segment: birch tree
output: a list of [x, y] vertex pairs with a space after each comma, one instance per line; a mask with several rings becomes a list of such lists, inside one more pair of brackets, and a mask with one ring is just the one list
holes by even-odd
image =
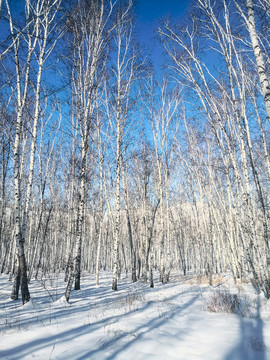
[[94, 1], [84, 1], [80, 2], [73, 12], [69, 20], [69, 24], [72, 38], [72, 56], [71, 60], [73, 65], [72, 78], [72, 89], [74, 101], [74, 115], [77, 119], [80, 137], [80, 156], [79, 185], [76, 238], [73, 258], [71, 264], [71, 270], [65, 294], [66, 301], [69, 301], [72, 286], [75, 278], [75, 291], [80, 289], [81, 258], [82, 244], [82, 236], [84, 220], [86, 197], [86, 184], [87, 158], [91, 133], [95, 127], [96, 112], [99, 105], [98, 100], [98, 96], [105, 72], [106, 66], [106, 59], [109, 47], [109, 37], [116, 25], [112, 18], [114, 14], [117, 1], [113, 2], [101, 1], [96, 0]]
[[[26, 230], [28, 219], [29, 208], [31, 201], [37, 134], [38, 123], [40, 107], [41, 85], [41, 78], [45, 62], [51, 54], [58, 38], [55, 38], [49, 42], [52, 38], [52, 32], [55, 31], [55, 22], [58, 10], [61, 3], [59, 0], [49, 1], [45, 3], [38, 0], [33, 3], [26, 1], [25, 6], [25, 34], [19, 31], [20, 37], [17, 33], [17, 29], [11, 9], [8, 0], [6, 0], [5, 5], [9, 23], [9, 27], [12, 39], [12, 47], [14, 55], [14, 59], [16, 75], [16, 101], [17, 109], [16, 130], [13, 149], [14, 159], [14, 197], [15, 219], [15, 230], [16, 248], [18, 263], [11, 299], [17, 299], [20, 285], [21, 285], [22, 301], [24, 303], [28, 302], [30, 298], [27, 282], [25, 254], [24, 249]], [[33, 90], [35, 98], [34, 114], [31, 122], [32, 138], [32, 142], [28, 174], [28, 179], [25, 204], [22, 208], [21, 195], [21, 177], [23, 165], [21, 161], [21, 137], [25, 107], [31, 89]], [[34, 75], [33, 67], [37, 69], [34, 81], [29, 79]], [[26, 49], [26, 56], [22, 54]], [[36, 59], [37, 65], [34, 64]]]
[[[255, 10], [254, 1], [252, 0], [246, 0], [246, 14], [242, 8], [236, 0], [234, 2], [241, 16], [245, 22], [246, 26], [248, 30], [256, 62], [256, 68], [258, 75], [261, 87], [261, 89], [265, 105], [268, 121], [270, 124], [270, 85], [269, 78], [267, 74], [267, 65], [263, 51], [263, 46], [259, 43], [261, 42], [260, 37], [256, 28]], [[270, 5], [266, 0], [265, 4], [268, 12], [270, 11]]]
[[159, 260], [160, 282], [168, 282], [171, 269], [171, 247], [170, 240], [171, 234], [170, 230], [169, 211], [170, 204], [169, 193], [169, 181], [170, 165], [172, 154], [172, 146], [175, 130], [174, 121], [177, 114], [180, 98], [180, 94], [177, 88], [170, 91], [169, 88], [168, 80], [164, 79], [162, 84], [158, 88], [159, 93], [157, 94], [157, 98], [155, 98], [155, 94], [149, 109], [150, 113], [150, 118], [155, 148], [155, 153], [157, 168], [157, 190], [159, 202], [160, 218], [160, 232], [159, 255]]
[[113, 55], [112, 77], [110, 86], [111, 94], [107, 108], [113, 136], [115, 149], [115, 165], [116, 169], [115, 180], [115, 221], [113, 259], [113, 274], [112, 289], [117, 291], [118, 252], [120, 237], [120, 217], [121, 207], [120, 203], [121, 189], [121, 161], [123, 154], [122, 150], [125, 138], [128, 136], [131, 128], [130, 117], [136, 105], [138, 96], [134, 94], [133, 89], [135, 85], [135, 80], [141, 76], [143, 64], [140, 60], [140, 52], [135, 46], [133, 38], [133, 26], [131, 14], [132, 4], [131, 1], [118, 8], [117, 16], [117, 25], [115, 29], [113, 40], [115, 48]]
[[[243, 253], [254, 276], [255, 281], [268, 297], [268, 271], [265, 272], [268, 255], [267, 249], [265, 259], [261, 258], [260, 246], [261, 236], [258, 232], [254, 198], [255, 194], [252, 190], [253, 183], [263, 210], [265, 207], [261, 181], [255, 161], [254, 152], [247, 113], [247, 90], [246, 86], [248, 74], [245, 70], [244, 56], [241, 56], [246, 50], [238, 36], [232, 32], [230, 15], [233, 8], [224, 1], [221, 7], [207, 0], [198, 0], [199, 9], [202, 11], [197, 19], [193, 18], [193, 23], [183, 28], [174, 28], [167, 23], [159, 30], [164, 42], [165, 50], [172, 60], [170, 67], [174, 76], [179, 75], [178, 81], [182, 81], [190, 92], [197, 96], [202, 106], [200, 114], [202, 123], [207, 120], [205, 124], [208, 131], [212, 132], [219, 149], [224, 166], [228, 175], [228, 189], [233, 189], [228, 194], [228, 199], [237, 210], [237, 214], [231, 213], [236, 221], [238, 234], [242, 234], [240, 246], [237, 251]], [[210, 47], [217, 55], [224, 66], [222, 76], [222, 82], [216, 75], [212, 68], [205, 63], [200, 57], [200, 39], [198, 33], [198, 25]], [[208, 218], [202, 221], [207, 232], [206, 222], [214, 218], [214, 213], [211, 209]], [[235, 179], [232, 186], [232, 180], [229, 175], [233, 169]], [[266, 249], [268, 243], [266, 230], [264, 237]], [[203, 191], [209, 202], [211, 199], [205, 189]], [[235, 254], [236, 248], [231, 240], [232, 252]], [[265, 215], [263, 219], [264, 227], [268, 227]], [[197, 104], [193, 109], [198, 109]], [[241, 260], [243, 266], [245, 261]], [[263, 267], [260, 260], [264, 262]], [[237, 255], [233, 255], [234, 260]]]

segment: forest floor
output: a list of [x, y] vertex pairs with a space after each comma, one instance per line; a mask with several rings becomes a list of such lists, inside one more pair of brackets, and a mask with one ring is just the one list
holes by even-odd
[[31, 301], [22, 307], [21, 300], [13, 301], [9, 299], [12, 284], [6, 275], [0, 275], [0, 359], [18, 360], [29, 359], [58, 359], [73, 360], [92, 359], [101, 360], [106, 359], [141, 360], [200, 359], [253, 360], [270, 359], [270, 301], [266, 301], [262, 295], [258, 295], [249, 283], [235, 285], [229, 276], [216, 278], [211, 288], [204, 279], [189, 275], [185, 277], [173, 272], [170, 284], [155, 283], [155, 288], [149, 288], [148, 284], [139, 281], [133, 285], [129, 278], [122, 277], [119, 281], [118, 291], [112, 292], [111, 287], [112, 274], [102, 272], [99, 286], [95, 286], [95, 276], [84, 273], [81, 280], [82, 286], [81, 291], [72, 291], [70, 303], [60, 301], [65, 289], [62, 275], [53, 275], [30, 283]]

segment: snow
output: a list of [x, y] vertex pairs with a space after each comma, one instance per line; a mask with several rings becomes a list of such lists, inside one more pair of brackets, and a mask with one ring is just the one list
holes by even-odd
[[[217, 284], [212, 287], [196, 282], [192, 276], [184, 277], [174, 273], [169, 284], [156, 283], [153, 290], [144, 282], [131, 283], [130, 278], [121, 278], [116, 292], [111, 290], [112, 274], [102, 272], [99, 287], [95, 286], [95, 276], [87, 274], [82, 274], [82, 290], [72, 292], [70, 302], [63, 301], [65, 286], [62, 275], [48, 277], [38, 281], [32, 281], [30, 285], [31, 301], [23, 306], [20, 300], [14, 301], [9, 299], [11, 284], [5, 274], [0, 276], [0, 359], [18, 360], [29, 359], [74, 359], [78, 360], [89, 359], [147, 360], [186, 359], [263, 360], [270, 359], [270, 304], [261, 295], [257, 295], [249, 284], [235, 286], [230, 279], [226, 278], [225, 284]], [[239, 310], [245, 317], [238, 314], [211, 312], [214, 308], [213, 299], [217, 298], [219, 306], [222, 293], [233, 294], [231, 298], [239, 300]]]

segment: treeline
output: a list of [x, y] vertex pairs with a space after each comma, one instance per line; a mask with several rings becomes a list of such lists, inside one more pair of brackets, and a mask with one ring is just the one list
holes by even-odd
[[135, 281], [141, 277], [153, 287], [153, 269], [158, 269], [162, 283], [168, 282], [172, 270], [208, 275], [211, 285], [213, 275], [230, 271], [235, 279], [249, 277], [257, 289], [270, 298], [269, 206], [270, 164], [269, 158], [270, 92], [269, 78], [270, 54], [270, 6], [268, 0], [223, 1], [197, 0], [190, 6], [189, 16], [175, 24], [163, 19], [156, 31], [163, 49], [165, 66], [162, 75], [155, 73], [145, 50], [137, 43], [135, 36], [136, 13], [132, 1], [83, 0], [66, 2], [59, 0], [40, 0], [16, 2], [5, 0], [0, 2], [1, 11], [0, 74], [0, 186], [0, 257], [1, 273], [8, 273], [13, 281], [12, 299], [17, 299], [21, 290], [23, 304], [30, 300], [29, 281], [52, 272], [64, 272], [67, 284], [65, 297], [68, 302], [73, 287], [80, 290], [80, 276], [82, 269], [95, 274], [98, 285], [100, 269], [113, 271], [112, 289], [116, 291], [119, 274], [125, 272]]

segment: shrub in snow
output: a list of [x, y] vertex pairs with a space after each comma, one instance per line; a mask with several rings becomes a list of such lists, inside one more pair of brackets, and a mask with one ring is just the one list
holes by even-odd
[[257, 317], [257, 307], [255, 302], [247, 297], [247, 295], [243, 295], [239, 293], [238, 294], [234, 293], [230, 293], [227, 288], [223, 288], [218, 290], [213, 291], [212, 295], [206, 300], [205, 305], [205, 310], [215, 313], [221, 313], [236, 314], [245, 317]]

